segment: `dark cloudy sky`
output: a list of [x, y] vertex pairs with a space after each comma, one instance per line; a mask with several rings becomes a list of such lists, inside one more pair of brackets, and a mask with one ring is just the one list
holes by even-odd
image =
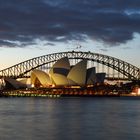
[[[118, 53], [123, 55], [124, 50], [127, 53], [128, 57], [127, 61], [129, 61], [131, 54], [132, 60], [138, 59], [138, 50], [140, 54], [140, 34], [140, 0], [0, 0], [0, 58], [8, 56], [13, 58], [13, 63], [16, 62], [18, 63], [22, 58], [26, 58], [24, 54], [28, 55], [27, 58], [33, 57], [44, 54], [51, 53], [55, 50], [56, 51], [62, 50], [67, 51], [67, 49], [76, 47], [74, 45], [75, 43], [84, 45], [84, 50], [96, 51], [104, 53], [114, 56], [116, 51], [116, 57], [118, 56], [117, 52]], [[17, 52], [21, 53], [19, 58]], [[137, 64], [139, 66], [138, 61]]]

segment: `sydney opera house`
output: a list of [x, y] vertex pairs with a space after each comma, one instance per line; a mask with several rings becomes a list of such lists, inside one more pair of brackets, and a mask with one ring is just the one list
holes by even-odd
[[75, 65], [71, 67], [68, 57], [63, 57], [56, 62], [49, 71], [48, 73], [45, 72], [37, 69], [32, 71], [31, 76], [31, 83], [33, 87], [64, 87], [77, 86], [84, 87], [88, 85], [92, 85], [96, 83], [103, 83], [105, 78], [105, 73], [96, 73], [96, 71], [95, 67], [89, 68], [87, 70], [87, 61], [86, 59], [82, 60]]
[[[44, 71], [37, 69], [32, 70], [30, 77], [30, 82], [28, 82], [28, 86], [29, 85], [32, 87], [36, 87], [40, 88], [41, 87], [45, 88], [62, 87], [62, 88], [69, 87], [85, 87], [99, 83], [103, 83], [105, 78], [105, 73], [96, 73], [96, 68], [94, 67], [87, 68], [87, 63], [89, 62], [85, 59], [82, 60], [74, 65], [70, 65], [70, 61], [69, 61], [68, 57], [64, 57], [55, 62], [48, 72], [48, 73]], [[4, 80], [6, 81], [6, 83], [13, 86], [13, 87], [17, 89], [22, 87], [26, 87], [27, 85], [27, 79], [25, 80], [19, 81], [12, 79], [8, 78]]]

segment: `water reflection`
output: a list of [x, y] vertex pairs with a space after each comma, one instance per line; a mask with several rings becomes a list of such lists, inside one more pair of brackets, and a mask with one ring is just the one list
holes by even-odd
[[118, 140], [122, 139], [123, 140], [139, 139], [140, 135], [140, 124], [139, 120], [140, 116], [140, 101], [130, 98], [69, 98], [49, 99], [43, 98], [0, 98], [0, 139], [4, 139], [9, 140], [14, 139], [18, 139], [22, 140], [29, 139], [40, 140], [38, 139], [57, 140], [74, 140], [74, 139], [78, 140], [103, 139]]

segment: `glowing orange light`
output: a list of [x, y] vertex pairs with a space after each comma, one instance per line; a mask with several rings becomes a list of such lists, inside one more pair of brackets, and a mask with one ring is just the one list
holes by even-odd
[[55, 84], [52, 84], [52, 87], [55, 87]]
[[140, 88], [138, 88], [137, 94], [140, 95]]

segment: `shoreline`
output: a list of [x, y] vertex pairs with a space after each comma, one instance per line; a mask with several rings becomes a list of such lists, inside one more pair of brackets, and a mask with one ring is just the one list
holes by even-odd
[[140, 97], [140, 95], [136, 94], [131, 94], [131, 91], [127, 90], [98, 90], [94, 90], [90, 88], [86, 89], [64, 89], [60, 88], [56, 89], [57, 88], [53, 88], [51, 89], [26, 89], [14, 90], [10, 90], [0, 91], [0, 97], [46, 97], [51, 98], [68, 97]]

